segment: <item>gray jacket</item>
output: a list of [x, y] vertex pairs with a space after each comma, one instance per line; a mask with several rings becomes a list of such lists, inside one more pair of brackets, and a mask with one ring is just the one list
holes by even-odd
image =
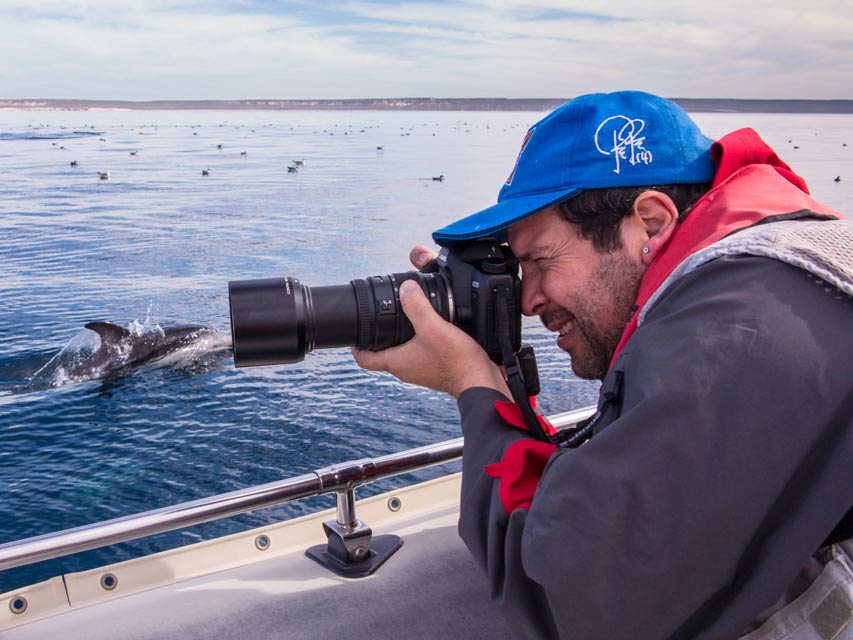
[[722, 254], [673, 278], [647, 309], [640, 326], [603, 380], [600, 413], [592, 440], [577, 449], [560, 449], [551, 457], [529, 510], [518, 509], [508, 516], [499, 500], [497, 483], [482, 468], [501, 459], [507, 446], [525, 434], [503, 423], [492, 406], [499, 393], [483, 388], [469, 389], [458, 398], [465, 440], [460, 535], [489, 576], [493, 595], [521, 637], [594, 639], [734, 638], [748, 630], [758, 614], [775, 603], [853, 504], [853, 302], [849, 294], [810, 272], [765, 255]]

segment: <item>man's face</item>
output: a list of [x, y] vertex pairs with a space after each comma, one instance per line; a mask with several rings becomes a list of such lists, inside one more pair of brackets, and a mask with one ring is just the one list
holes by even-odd
[[549, 330], [560, 333], [556, 344], [571, 355], [572, 369], [579, 377], [587, 379], [603, 379], [630, 315], [645, 267], [640, 259], [634, 258], [626, 247], [607, 253], [598, 253], [590, 240], [582, 239], [552, 206], [508, 228], [508, 238], [510, 247], [519, 260], [522, 270], [522, 308], [525, 315], [538, 315]]

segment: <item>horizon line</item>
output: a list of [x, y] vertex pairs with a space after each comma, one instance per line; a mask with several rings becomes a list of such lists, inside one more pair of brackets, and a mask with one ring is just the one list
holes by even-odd
[[[550, 110], [566, 102], [570, 98], [506, 98], [502, 97], [443, 98], [413, 96], [382, 98], [327, 98], [179, 99], [154, 99], [140, 100], [73, 98], [0, 98], [0, 110], [16, 109], [27, 110], [52, 109], [79, 110], [122, 107], [128, 110], [176, 110], [203, 107], [236, 110], [288, 110], [305, 109], [328, 110], [461, 110], [508, 110]], [[691, 98], [668, 98], [688, 111], [722, 111], [800, 113], [853, 113], [853, 99], [787, 98]]]

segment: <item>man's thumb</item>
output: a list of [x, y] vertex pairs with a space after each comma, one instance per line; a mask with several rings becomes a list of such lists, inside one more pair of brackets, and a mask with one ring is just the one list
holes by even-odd
[[421, 288], [417, 282], [413, 280], [407, 280], [400, 284], [399, 292], [401, 305], [407, 317], [414, 327], [417, 327], [419, 320], [423, 318], [425, 313], [432, 311], [432, 306], [427, 299]]

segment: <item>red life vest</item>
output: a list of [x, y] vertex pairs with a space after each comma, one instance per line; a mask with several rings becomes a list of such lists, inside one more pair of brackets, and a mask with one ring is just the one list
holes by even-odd
[[[811, 198], [806, 184], [752, 129], [746, 128], [730, 133], [713, 144], [711, 152], [718, 167], [711, 190], [699, 200], [643, 275], [633, 313], [611, 360], [611, 368], [621, 351], [637, 329], [640, 311], [678, 265], [691, 255], [736, 231], [753, 225], [767, 218], [805, 210], [827, 216], [840, 217], [837, 213]], [[508, 446], [502, 461], [486, 467], [486, 473], [491, 477], [500, 479], [499, 495], [508, 514], [517, 508], [528, 508], [545, 465], [557, 446], [524, 438]], [[502, 418], [509, 424], [527, 430], [520, 411], [514, 403], [497, 402], [496, 406]]]

